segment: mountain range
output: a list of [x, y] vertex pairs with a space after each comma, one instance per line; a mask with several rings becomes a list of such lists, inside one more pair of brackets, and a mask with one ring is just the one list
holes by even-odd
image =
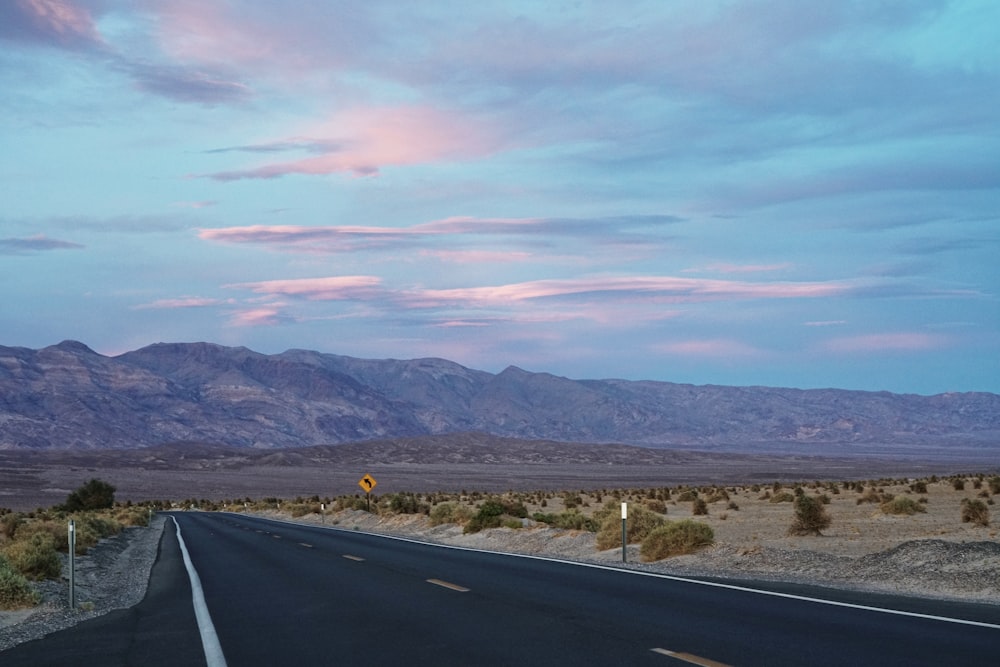
[[952, 393], [929, 396], [831, 389], [706, 386], [651, 381], [577, 380], [510, 367], [497, 374], [471, 369], [444, 359], [370, 360], [297, 349], [271, 355], [208, 343], [159, 343], [116, 356], [105, 356], [74, 340], [37, 350], [0, 346], [0, 449], [132, 449], [185, 441], [245, 448], [275, 449], [418, 436], [475, 432], [508, 438], [642, 445], [648, 447], [835, 454], [841, 448], [970, 448], [982, 452], [1000, 448], [1000, 396], [989, 393]]

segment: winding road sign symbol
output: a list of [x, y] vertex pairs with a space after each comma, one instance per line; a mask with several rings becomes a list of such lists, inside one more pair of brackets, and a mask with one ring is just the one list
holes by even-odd
[[374, 489], [377, 484], [376, 480], [369, 474], [365, 474], [358, 482], [359, 486], [366, 492], [364, 493], [370, 493]]

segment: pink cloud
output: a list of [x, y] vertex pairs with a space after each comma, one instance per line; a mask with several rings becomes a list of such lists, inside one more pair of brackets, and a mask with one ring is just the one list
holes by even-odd
[[738, 274], [770, 272], [784, 270], [792, 267], [792, 263], [785, 263], [750, 265], [744, 265], [724, 263], [718, 263], [707, 265], [703, 267], [685, 270], [685, 273], [707, 271], [730, 274]]
[[837, 326], [846, 324], [848, 322], [845, 320], [828, 320], [824, 321], [808, 321], [803, 323], [804, 326], [814, 327], [818, 327]]
[[419, 253], [423, 256], [432, 257], [442, 261], [464, 264], [511, 263], [528, 261], [533, 257], [533, 253], [514, 251], [505, 252], [501, 251], [467, 250], [425, 250]]
[[754, 347], [733, 339], [693, 339], [691, 340], [660, 344], [653, 347], [656, 351], [673, 355], [719, 358], [750, 357], [760, 356], [763, 352]]
[[24, 41], [46, 43], [72, 49], [104, 49], [104, 43], [89, 12], [70, 0], [7, 0], [0, 4], [0, 35]]
[[286, 318], [282, 317], [280, 307], [275, 306], [273, 307], [265, 307], [235, 312], [231, 318], [230, 323], [235, 326], [272, 326], [280, 323]]
[[409, 294], [412, 302], [430, 305], [452, 302], [467, 302], [483, 305], [498, 304], [551, 297], [606, 294], [611, 293], [639, 298], [655, 297], [665, 302], [696, 302], [714, 300], [739, 299], [819, 298], [846, 294], [852, 287], [845, 283], [756, 283], [671, 277], [641, 277], [637, 276], [533, 281], [496, 286], [417, 291]]
[[946, 337], [918, 332], [901, 332], [897, 333], [873, 334], [831, 339], [822, 346], [826, 350], [838, 353], [899, 351], [920, 351], [941, 348], [947, 343]]
[[213, 179], [227, 181], [251, 178], [275, 178], [291, 174], [322, 175], [349, 173], [359, 176], [375, 175], [384, 167], [476, 159], [487, 156], [501, 149], [503, 143], [496, 132], [485, 124], [460, 114], [424, 106], [355, 109], [338, 114], [327, 123], [303, 134], [321, 138], [334, 148], [317, 156], [283, 162], [276, 162], [241, 170], [220, 172], [210, 175]]
[[[589, 320], [613, 327], [674, 318], [679, 312], [668, 304], [700, 303], [705, 301], [792, 298], [817, 298], [840, 294], [850, 289], [848, 285], [797, 283], [760, 284], [667, 277], [606, 277], [533, 281], [492, 286], [439, 289], [418, 287], [402, 289], [386, 288], [378, 277], [361, 275], [275, 280], [224, 285], [228, 288], [249, 290], [265, 300], [278, 296], [315, 301], [353, 301], [377, 312], [398, 312], [404, 310], [440, 311], [435, 327], [482, 326], [505, 322], [536, 323]], [[479, 311], [474, 317], [460, 316], [459, 311]]]
[[135, 310], [150, 309], [173, 309], [198, 308], [230, 304], [234, 303], [232, 299], [227, 300], [199, 297], [178, 297], [180, 298], [161, 299], [146, 304], [142, 304], [134, 307]]
[[255, 293], [273, 295], [277, 294], [314, 300], [341, 300], [362, 299], [376, 294], [381, 282], [380, 278], [369, 276], [336, 276], [333, 277], [276, 280], [225, 285], [224, 287], [248, 289]]
[[218, 202], [214, 200], [204, 200], [200, 201], [183, 201], [175, 202], [173, 205], [177, 207], [198, 209], [211, 207], [217, 205]]
[[161, 49], [173, 59], [192, 63], [246, 67], [277, 72], [285, 82], [299, 80], [311, 71], [322, 69], [328, 74], [356, 61], [379, 42], [364, 5], [348, 7], [323, 3], [299, 3], [291, 13], [278, 3], [253, 3], [205, 2], [201, 0], [172, 0], [152, 6], [156, 14], [156, 38]]

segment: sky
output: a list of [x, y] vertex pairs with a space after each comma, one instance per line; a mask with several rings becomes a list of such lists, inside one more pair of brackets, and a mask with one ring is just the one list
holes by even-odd
[[704, 384], [856, 389], [907, 393], [1000, 392], [1000, 53], [996, 43], [1000, 4], [991, 0], [546, 2], [2, 0], [0, 18], [0, 345], [39, 348], [72, 338], [110, 356], [158, 342], [205, 341], [271, 353], [297, 348], [368, 358], [440, 357], [493, 373], [511, 365], [578, 379], [621, 378]]

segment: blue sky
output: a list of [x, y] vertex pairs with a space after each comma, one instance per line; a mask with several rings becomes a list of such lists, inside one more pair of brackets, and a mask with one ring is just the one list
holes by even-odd
[[0, 6], [0, 344], [39, 348], [71, 337], [109, 356], [159, 341], [209, 341], [273, 353], [296, 347], [371, 358], [441, 357], [494, 372], [510, 365], [577, 378], [631, 378], [707, 384], [833, 387], [918, 393], [1000, 390], [1000, 50], [995, 45], [1000, 3], [981, 1], [804, 2], [800, 0], [520, 3], [10, 0]]

